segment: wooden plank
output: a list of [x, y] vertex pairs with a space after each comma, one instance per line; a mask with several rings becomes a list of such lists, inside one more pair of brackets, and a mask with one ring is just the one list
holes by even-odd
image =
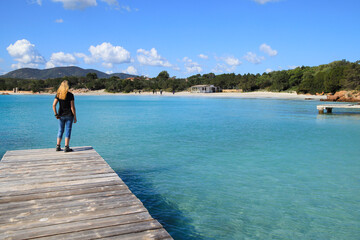
[[53, 239], [98, 239], [102, 238], [143, 239], [172, 239], [160, 223], [152, 218], [139, 199], [134, 196], [126, 185], [96, 151], [91, 147], [77, 147], [74, 152], [69, 153], [57, 152], [52, 149], [9, 151], [5, 153], [0, 164], [0, 239], [32, 239], [36, 238]]
[[79, 200], [87, 200], [93, 198], [106, 198], [112, 196], [116, 196], [128, 194], [132, 195], [130, 190], [128, 189], [121, 189], [119, 190], [103, 192], [89, 193], [79, 194], [75, 194], [68, 196], [57, 196], [44, 199], [30, 200], [15, 202], [1, 203], [0, 206], [0, 212], [4, 210], [7, 210], [19, 207], [27, 207], [27, 205], [30, 209], [33, 205], [40, 205], [49, 204], [47, 205], [54, 203], [67, 201], [72, 200], [72, 201]]
[[[53, 177], [51, 176], [42, 178], [40, 177], [35, 177], [26, 179], [18, 180], [2, 178], [0, 180], [0, 184], [4, 184], [8, 188], [13, 186], [22, 185], [25, 183], [28, 184], [47, 183], [51, 183], [61, 181], [69, 181], [87, 179], [101, 178], [110, 177], [117, 177], [117, 174], [113, 172], [109, 172], [111, 173], [107, 173], [93, 174], [89, 173], [85, 175], [79, 175], [81, 176], [75, 175], [76, 176], [73, 175], [61, 177]], [[0, 185], [0, 189], [2, 188]]]
[[99, 164], [78, 164], [74, 163], [72, 164], [65, 164], [61, 166], [51, 166], [47, 165], [29, 168], [19, 167], [3, 169], [0, 169], [0, 177], [6, 176], [6, 174], [29, 174], [36, 175], [36, 174], [44, 172], [49, 171], [55, 172], [76, 170], [79, 171], [91, 171], [95, 169], [113, 169], [108, 166], [103, 164], [97, 163]]
[[126, 234], [122, 234], [108, 237], [104, 237], [101, 239], [112, 240], [116, 239], [127, 240], [133, 240], [146, 239], [167, 240], [172, 239], [168, 232], [165, 229], [161, 228], [160, 229], [150, 230], [148, 230], [140, 232]]
[[27, 169], [31, 167], [45, 167], [43, 166], [55, 167], [62, 168], [60, 167], [70, 164], [74, 166], [72, 167], [78, 167], [90, 165], [102, 165], [104, 164], [97, 161], [90, 160], [84, 161], [77, 161], [67, 160], [65, 161], [54, 161], [44, 164], [45, 163], [32, 162], [28, 164], [5, 164], [7, 165], [1, 167], [0, 169], [4, 169], [5, 171], [5, 168], [10, 169], [19, 168], [23, 169]]
[[23, 201], [40, 199], [56, 197], [67, 196], [79, 195], [87, 193], [92, 193], [105, 192], [119, 190], [128, 190], [128, 187], [125, 185], [121, 185], [117, 184], [115, 185], [106, 186], [100, 187], [95, 187], [80, 189], [73, 189], [61, 191], [46, 192], [27, 194], [18, 195], [14, 196], [5, 196], [0, 198], [0, 204], [4, 203], [13, 202], [11, 203]]
[[353, 109], [360, 109], [360, 104], [324, 104], [322, 105], [318, 105], [317, 107], [318, 111], [321, 107], [322, 109], [329, 108], [336, 108]]
[[[48, 148], [44, 149], [39, 149], [21, 150], [8, 151], [4, 154], [9, 156], [20, 155], [20, 156], [27, 155], [43, 153], [50, 153], [54, 152], [55, 148]], [[76, 152], [86, 151], [87, 152], [92, 151], [96, 151], [90, 146], [85, 146], [83, 147], [72, 147], [75, 153]]]
[[326, 109], [327, 113], [332, 113], [332, 109], [360, 109], [360, 104], [356, 103], [357, 104], [329, 104], [317, 105], [317, 109], [319, 112], [319, 114], [324, 114], [324, 113]]
[[18, 169], [14, 171], [0, 171], [0, 181], [5, 179], [5, 178], [9, 179], [18, 177], [20, 172], [20, 174], [22, 174], [23, 179], [27, 179], [34, 178], [41, 176], [47, 177], [46, 176], [52, 177], [50, 176], [68, 175], [73, 173], [84, 174], [94, 174], [103, 172], [114, 173], [115, 173], [111, 168], [102, 166], [92, 166], [86, 165], [79, 168], [60, 168], [54, 167], [42, 168], [38, 168], [35, 173], [35, 171], [27, 170], [22, 173], [21, 169]]
[[74, 161], [77, 162], [83, 162], [92, 161], [99, 162], [103, 163], [104, 162], [97, 157], [96, 156], [84, 155], [85, 156], [78, 157], [72, 156], [74, 157], [62, 156], [55, 156], [51, 158], [43, 159], [30, 158], [28, 159], [22, 159], [19, 161], [15, 161], [12, 159], [5, 158], [2, 162], [3, 163], [10, 166], [15, 165], [30, 165], [35, 163], [40, 165], [41, 164], [45, 165], [46, 164], [50, 163]]
[[102, 191], [93, 193], [93, 192], [90, 193], [78, 191], [74, 192], [73, 191], [71, 195], [60, 196], [56, 195], [57, 196], [50, 196], [46, 198], [42, 198], [26, 200], [26, 199], [20, 197], [20, 201], [16, 201], [6, 202], [0, 203], [0, 211], [4, 209], [8, 209], [15, 208], [18, 206], [23, 207], [29, 205], [40, 205], [44, 202], [48, 204], [64, 201], [71, 200], [85, 199], [94, 198], [99, 198], [99, 197], [103, 198], [111, 196], [115, 196], [127, 194], [131, 194], [131, 191], [127, 188], [121, 188], [123, 189], [119, 189], [108, 191]]
[[[107, 177], [101, 178], [87, 179], [68, 181], [63, 181], [47, 183], [30, 184], [26, 184], [26, 182], [23, 183], [23, 185], [14, 185], [11, 187], [12, 191], [21, 191], [25, 190], [41, 188], [46, 187], [52, 187], [67, 186], [75, 184], [92, 183], [108, 181], [110, 182], [114, 181], [119, 183], [120, 184], [122, 183], [118, 176], [113, 176], [115, 177]], [[2, 193], [7, 191], [7, 187], [1, 184], [0, 187], [0, 196]]]
[[77, 189], [83, 189], [95, 187], [103, 187], [116, 185], [123, 185], [127, 186], [123, 183], [124, 184], [120, 184], [118, 183], [120, 182], [116, 181], [111, 182], [107, 181], [100, 182], [102, 181], [93, 183], [89, 182], [80, 184], [76, 184], [63, 186], [48, 187], [32, 189], [25, 190], [19, 191], [10, 191], [1, 193], [0, 197], [19, 196], [26, 195], [28, 194], [45, 193], [70, 190]]
[[29, 167], [45, 166], [60, 165], [59, 167], [61, 167], [61, 165], [72, 164], [80, 164], [78, 165], [85, 164], [104, 164], [104, 163], [95, 158], [86, 158], [82, 159], [53, 159], [46, 161], [40, 161], [32, 160], [27, 162], [23, 162], [19, 163], [15, 162], [6, 163], [2, 164], [1, 168], [0, 169], [18, 167], [25, 169]]
[[[8, 231], [2, 232], [6, 239], [10, 238], [15, 240], [18, 239], [27, 239], [43, 237], [75, 232], [75, 235], [78, 235], [80, 231], [97, 229], [101, 228], [105, 228], [111, 226], [115, 226], [128, 224], [133, 223], [137, 223], [136, 229], [140, 225], [146, 225], [148, 229], [143, 229], [146, 230], [160, 228], [161, 226], [156, 220], [152, 220], [151, 216], [146, 212], [140, 212], [142, 213], [137, 213], [125, 215], [95, 219], [91, 219], [86, 221], [73, 222], [69, 223], [58, 224], [49, 226], [39, 227], [31, 229], [16, 230], [12, 231]], [[74, 239], [75, 236], [68, 236], [67, 240], [68, 239]], [[126, 228], [130, 228], [128, 225]]]
[[161, 229], [162, 226], [157, 221], [151, 220], [146, 221], [130, 222], [130, 221], [126, 224], [119, 224], [100, 228], [96, 228], [85, 230], [70, 233], [66, 234], [50, 235], [46, 237], [38, 238], [43, 240], [46, 239], [48, 240], [51, 239], [64, 239], [81, 240], [100, 239], [108, 237], [118, 236], [118, 239], [121, 239], [122, 235], [134, 233], [138, 233], [143, 232], [149, 230], [156, 230]]
[[73, 152], [55, 151], [55, 147], [54, 149], [41, 149], [37, 151], [33, 150], [35, 151], [28, 150], [30, 151], [24, 150], [26, 151], [17, 151], [11, 152], [13, 151], [8, 151], [4, 156], [6, 157], [17, 156], [21, 158], [21, 157], [32, 156], [42, 156], [57, 155], [61, 154], [66, 155], [70, 155], [89, 154], [97, 154], [98, 156], [98, 153], [93, 149], [85, 151], [79, 151], [75, 148], [72, 149], [74, 150]]
[[43, 216], [48, 216], [55, 212], [68, 211], [81, 212], [95, 208], [99, 208], [102, 207], [108, 209], [121, 208], [125, 207], [139, 205], [143, 205], [140, 201], [132, 195], [125, 196], [115, 196], [109, 197], [105, 199], [88, 199], [85, 201], [74, 201], [62, 202], [50, 205], [40, 206], [33, 206], [33, 208], [22, 208], [10, 209], [6, 211], [1, 212], [1, 223], [8, 223], [14, 221], [17, 219], [27, 218], [31, 218], [40, 214], [43, 214]]
[[91, 210], [79, 212], [75, 214], [73, 212], [65, 210], [66, 211], [57, 211], [55, 214], [49, 215], [32, 216], [31, 218], [25, 219], [18, 221], [0, 225], [0, 232], [5, 231], [15, 231], [27, 229], [31, 229], [35, 228], [67, 223], [83, 221], [112, 217], [119, 217], [123, 215], [127, 215], [132, 214], [146, 212], [143, 206], [139, 204], [121, 208], [103, 209], [99, 212], [96, 207], [92, 208]]
[[73, 159], [77, 159], [82, 160], [80, 159], [91, 158], [99, 160], [97, 161], [102, 161], [99, 157], [98, 155], [90, 154], [73, 155], [69, 154], [57, 154], [53, 155], [49, 155], [48, 157], [44, 156], [40, 156], [22, 157], [15, 156], [13, 157], [4, 157], [2, 160], [3, 163], [9, 163], [13, 162], [16, 163], [33, 161], [37, 161], [42, 162], [42, 161], [46, 162], [47, 161], [52, 160], [69, 159], [67, 160]]
[[[78, 175], [79, 176], [93, 174], [93, 175], [97, 174], [106, 173], [114, 173], [114, 171], [110, 168], [88, 167], [90, 168], [70, 169], [65, 170], [61, 169], [43, 169], [36, 172], [36, 173], [29, 171], [23, 174], [22, 173], [23, 178], [29, 179], [33, 179], [38, 178], [41, 176], [45, 178], [55, 177], [59, 177], [74, 176], [74, 174]], [[0, 175], [0, 182], [4, 181], [18, 180], [19, 173], [21, 173], [21, 171], [17, 171], [19, 172], [7, 172], [3, 174]]]
[[67, 220], [69, 216], [74, 216], [83, 215], [87, 213], [96, 212], [114, 211], [126, 209], [140, 209], [144, 210], [144, 207], [142, 203], [136, 199], [132, 200], [126, 199], [122, 199], [118, 201], [106, 201], [98, 199], [94, 199], [93, 205], [89, 204], [85, 208], [83, 204], [68, 204], [59, 211], [59, 208], [54, 207], [54, 205], [42, 208], [28, 209], [24, 211], [16, 211], [10, 219], [8, 216], [0, 216], [0, 221], [1, 227], [6, 225], [26, 222], [49, 221], [46, 219], [44, 220], [43, 218], [60, 218], [65, 217]]

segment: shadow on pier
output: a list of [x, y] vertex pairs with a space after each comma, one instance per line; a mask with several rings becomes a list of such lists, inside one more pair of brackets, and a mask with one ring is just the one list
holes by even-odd
[[182, 211], [174, 204], [168, 201], [159, 194], [155, 189], [152, 183], [150, 183], [142, 178], [144, 174], [140, 171], [135, 170], [131, 169], [124, 170], [114, 169], [115, 171], [127, 185], [130, 189], [142, 202], [149, 212], [153, 218], [157, 219], [174, 239], [178, 240], [179, 239], [184, 240], [195, 239], [202, 240], [204, 239], [195, 229], [191, 224], [192, 220], [184, 215]]

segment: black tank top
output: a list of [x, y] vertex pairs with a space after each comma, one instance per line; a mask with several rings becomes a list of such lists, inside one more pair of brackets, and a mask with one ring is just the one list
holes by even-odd
[[75, 100], [74, 99], [74, 95], [70, 92], [68, 92], [66, 96], [65, 100], [59, 99], [57, 95], [56, 94], [55, 98], [58, 99], [59, 103], [60, 107], [59, 105], [58, 115], [61, 116], [73, 116], [73, 114], [71, 110], [71, 101]]

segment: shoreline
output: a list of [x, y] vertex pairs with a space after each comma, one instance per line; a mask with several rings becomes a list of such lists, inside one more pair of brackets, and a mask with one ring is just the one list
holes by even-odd
[[[253, 98], [270, 99], [278, 99], [301, 100], [316, 100], [325, 99], [328, 97], [325, 95], [319, 95], [301, 94], [281, 92], [264, 92], [266, 91], [247, 92], [243, 93], [239, 92], [231, 92], [209, 93], [193, 93], [185, 91], [181, 92], [177, 92], [174, 94], [170, 92], [163, 92], [162, 95], [158, 92], [154, 95], [152, 92], [148, 92], [134, 93], [135, 92], [127, 93], [112, 93], [106, 92], [102, 90], [83, 92], [75, 90], [70, 91], [75, 95], [82, 96], [156, 96], [179, 97], [194, 97], [217, 98], [240, 98], [249, 99]], [[19, 91], [18, 93], [14, 93], [11, 91], [0, 91], [0, 95], [52, 95], [55, 93], [33, 93], [30, 91]]]

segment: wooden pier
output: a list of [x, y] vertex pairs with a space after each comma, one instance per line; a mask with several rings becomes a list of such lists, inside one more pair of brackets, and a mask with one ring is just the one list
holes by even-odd
[[70, 153], [58, 152], [52, 149], [23, 150], [6, 152], [0, 163], [0, 239], [130, 239], [173, 239], [157, 220], [153, 219], [143, 205], [99, 154], [91, 147], [77, 147]]
[[324, 113], [326, 109], [327, 113], [332, 113], [332, 111], [334, 108], [343, 109], [360, 109], [360, 104], [327, 104], [323, 105], [318, 105], [317, 108], [318, 112], [319, 110], [319, 114], [324, 114]]

